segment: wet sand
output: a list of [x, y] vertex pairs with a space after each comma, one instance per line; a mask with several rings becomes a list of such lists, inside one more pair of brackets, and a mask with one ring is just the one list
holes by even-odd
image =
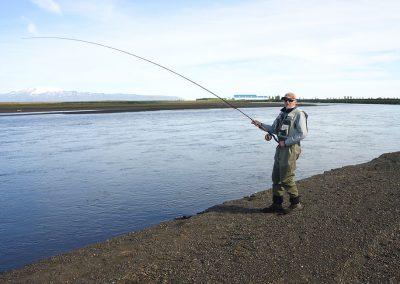
[[299, 181], [299, 187], [305, 207], [303, 211], [284, 215], [262, 213], [261, 209], [270, 203], [271, 194], [269, 190], [218, 205], [189, 218], [168, 221], [142, 231], [132, 233], [32, 264], [21, 269], [0, 274], [0, 282], [23, 283], [176, 283], [270, 283], [297, 282], [338, 283], [348, 282], [400, 283], [400, 152], [385, 154], [367, 163], [336, 169]]

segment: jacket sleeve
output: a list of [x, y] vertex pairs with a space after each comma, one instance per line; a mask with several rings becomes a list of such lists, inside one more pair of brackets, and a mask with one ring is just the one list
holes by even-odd
[[285, 145], [288, 146], [298, 143], [306, 137], [308, 133], [306, 117], [304, 113], [300, 111], [300, 114], [296, 117], [295, 126], [295, 130], [296, 130], [293, 136], [288, 137], [285, 141]]
[[279, 115], [274, 121], [272, 125], [268, 125], [263, 123], [261, 125], [261, 129], [267, 132], [269, 132], [273, 134], [277, 134], [276, 131], [277, 126], [279, 122]]

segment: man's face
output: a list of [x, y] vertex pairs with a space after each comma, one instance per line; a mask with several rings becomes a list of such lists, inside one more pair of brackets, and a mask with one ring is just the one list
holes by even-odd
[[291, 98], [285, 98], [287, 97], [283, 98], [285, 106], [286, 109], [290, 109], [295, 107], [296, 105], [296, 100]]

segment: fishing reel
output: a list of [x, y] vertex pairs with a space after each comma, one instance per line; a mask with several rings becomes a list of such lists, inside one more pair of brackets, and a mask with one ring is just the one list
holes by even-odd
[[267, 133], [265, 136], [265, 140], [267, 141], [271, 141], [273, 137], [272, 136], [271, 134]]
[[270, 132], [266, 132], [268, 133], [265, 135], [265, 140], [269, 142], [270, 141], [273, 139], [275, 139], [273, 140], [279, 144], [279, 141], [276, 135]]

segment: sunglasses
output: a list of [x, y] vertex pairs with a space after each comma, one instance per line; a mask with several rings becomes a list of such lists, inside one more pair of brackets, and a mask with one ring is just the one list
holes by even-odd
[[288, 98], [284, 97], [281, 99], [286, 102], [293, 102], [296, 100]]

